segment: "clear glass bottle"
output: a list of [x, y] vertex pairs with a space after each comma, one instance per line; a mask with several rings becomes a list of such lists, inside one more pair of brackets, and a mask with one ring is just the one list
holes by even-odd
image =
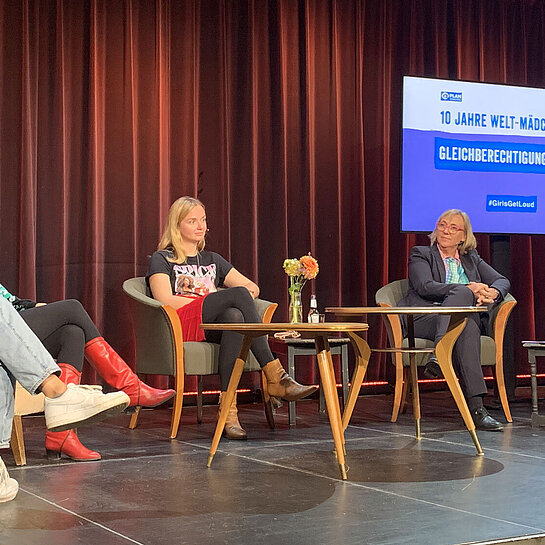
[[308, 314], [308, 323], [319, 323], [319, 312], [317, 306], [317, 302], [316, 295], [312, 294], [310, 300], [310, 306]]

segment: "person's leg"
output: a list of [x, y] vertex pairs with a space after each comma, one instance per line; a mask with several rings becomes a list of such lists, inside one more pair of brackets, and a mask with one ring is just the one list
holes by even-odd
[[[220, 345], [218, 361], [218, 368], [222, 390], [226, 392], [235, 361], [240, 349], [243, 336], [237, 333], [230, 331], [206, 331], [206, 340]], [[244, 322], [244, 318], [241, 312], [235, 308], [228, 308], [216, 315], [216, 319], [213, 320], [210, 316], [206, 315], [203, 307], [203, 323], [237, 323]]]
[[[226, 392], [234, 365], [237, 356], [242, 342], [242, 336], [238, 333], [226, 331], [206, 332], [206, 340], [220, 345], [218, 364], [218, 371], [220, 376], [221, 388], [219, 401], [218, 418], [224, 402]], [[239, 323], [245, 321], [242, 313], [238, 308], [230, 307], [225, 308], [224, 304], [228, 304], [230, 298], [223, 295], [219, 297], [214, 296], [227, 293], [230, 289], [209, 295], [204, 301], [203, 310], [203, 322], [208, 323], [215, 321], [219, 323]], [[238, 416], [236, 394], [230, 406], [224, 429], [224, 435], [230, 440], [247, 440], [247, 434], [241, 425]], [[204, 306], [210, 298], [207, 311], [205, 311]]]
[[[444, 307], [471, 306], [475, 304], [475, 298], [473, 293], [467, 286], [459, 284], [452, 284], [450, 291], [441, 304]], [[447, 330], [450, 319], [450, 315], [438, 315], [436, 320], [435, 345], [443, 337]], [[468, 322], [473, 321], [480, 328], [480, 319], [478, 314], [470, 314], [468, 317]]]
[[5, 298], [0, 297], [0, 322], [2, 326], [2, 342], [0, 342], [0, 360], [9, 373], [31, 394], [36, 394], [46, 379], [55, 373], [60, 374], [60, 370], [43, 345], [29, 329], [19, 314]]
[[45, 412], [47, 428], [59, 431], [94, 422], [121, 412], [128, 405], [128, 397], [121, 393], [103, 394], [101, 392], [67, 387], [54, 373], [60, 373], [59, 368], [43, 345], [29, 328], [19, 314], [7, 300], [0, 297], [0, 323], [3, 335], [0, 344], [0, 360], [7, 372], [32, 394], [42, 391], [46, 397], [45, 402]]
[[460, 380], [460, 384], [465, 396], [477, 430], [490, 431], [500, 431], [504, 428], [501, 423], [489, 415], [483, 403], [487, 390], [482, 371], [480, 359], [481, 343], [480, 339], [481, 335], [480, 324], [469, 318], [465, 327], [454, 345], [452, 357], [455, 371]]
[[[252, 323], [260, 323], [261, 319], [251, 296], [245, 287], [236, 287], [208, 295], [204, 301], [202, 313], [204, 322], [213, 323], [235, 323], [239, 322]], [[251, 349], [267, 378], [269, 392], [275, 403], [279, 404], [278, 398], [294, 401], [307, 396], [316, 391], [316, 386], [304, 386], [299, 384], [286, 373], [278, 359], [274, 359], [269, 347], [266, 336], [255, 338], [252, 342]], [[231, 332], [221, 332], [220, 362], [222, 389], [226, 389], [242, 339], [239, 334]], [[217, 342], [217, 336], [207, 334], [207, 340]]]
[[85, 344], [85, 335], [83, 330], [78, 326], [71, 324], [61, 326], [46, 337], [40, 339], [47, 350], [57, 362], [71, 365], [74, 369], [81, 373], [83, 369]]
[[[252, 297], [245, 287], [236, 287], [213, 293], [207, 296], [203, 304], [202, 314], [204, 323], [261, 323], [261, 319]], [[228, 382], [235, 360], [241, 345], [242, 337], [239, 333], [227, 332], [206, 332], [206, 338], [211, 342], [217, 342], [221, 338], [220, 360], [225, 362]], [[274, 358], [268, 344], [266, 336], [253, 339], [251, 346], [251, 351], [262, 368]]]
[[[453, 366], [461, 381], [462, 388], [468, 399], [474, 395], [479, 395], [486, 392], [486, 387], [484, 381], [480, 364], [480, 325], [479, 316], [471, 313], [468, 317], [468, 323], [455, 343], [453, 355]], [[446, 332], [450, 321], [450, 315], [417, 315], [414, 319], [414, 327], [415, 337], [433, 340], [437, 344]], [[470, 306], [474, 304], [474, 297], [472, 292], [464, 285], [453, 284], [450, 292], [440, 306]], [[441, 373], [433, 358], [430, 363], [431, 367], [426, 374], [431, 376], [435, 373]], [[406, 324], [404, 328], [406, 333]]]
[[[480, 362], [480, 338], [481, 334], [479, 326], [472, 320], [468, 320], [464, 329], [458, 338], [454, 346], [452, 356], [453, 366], [459, 379], [463, 391], [468, 401], [470, 409], [475, 409], [479, 406], [482, 406], [482, 398], [487, 394], [487, 388], [484, 379]], [[478, 398], [481, 402], [477, 402], [477, 406], [472, 406], [472, 398]]]
[[[9, 448], [13, 416], [14, 401], [13, 388], [13, 379], [0, 362], [0, 449], [5, 449]], [[9, 477], [7, 470], [1, 457], [0, 458], [0, 503], [10, 501], [16, 496], [19, 486], [16, 480]]]
[[[486, 394], [487, 390], [482, 371], [480, 356], [480, 317], [476, 314], [470, 314], [465, 327], [454, 345], [452, 359], [454, 369], [460, 380], [460, 384], [475, 422], [478, 429], [496, 431], [502, 428], [501, 424], [488, 415], [483, 405], [483, 399]], [[446, 332], [450, 318], [448, 315], [423, 315], [415, 317], [414, 326], [415, 336], [432, 340], [437, 344]], [[471, 306], [475, 303], [473, 294], [466, 286], [458, 285], [453, 285], [451, 291], [443, 302], [441, 306]], [[425, 372], [427, 376], [441, 376], [436, 360], [431, 359], [426, 366]]]
[[[63, 326], [72, 325], [82, 330], [85, 343], [99, 336], [99, 332], [86, 311], [80, 302], [74, 299], [68, 299], [21, 311], [21, 316], [41, 341], [43, 342], [51, 335], [58, 331]], [[71, 347], [64, 347], [65, 351]], [[70, 361], [66, 359], [62, 361]]]
[[14, 385], [13, 378], [4, 366], [0, 362], [0, 449], [7, 448], [9, 447], [12, 428], [12, 424], [14, 413]]
[[124, 361], [102, 337], [86, 311], [79, 301], [70, 299], [23, 311], [21, 315], [58, 361], [72, 365], [76, 371], [81, 372], [84, 354], [105, 380], [116, 389], [124, 391], [130, 397], [130, 404], [148, 407], [156, 406], [170, 399], [174, 394], [174, 390], [159, 390], [142, 383]]
[[[482, 398], [487, 391], [480, 362], [480, 318], [478, 314], [470, 314], [465, 327], [455, 343], [453, 351], [453, 366], [460, 380], [462, 389], [468, 401], [471, 410], [482, 405]], [[442, 303], [442, 306], [470, 306], [476, 303], [473, 293], [465, 285], [453, 285], [449, 294]], [[436, 321], [435, 344], [439, 341], [446, 332], [450, 318], [448, 315], [439, 315]]]
[[[92, 461], [101, 459], [100, 453], [90, 450], [81, 443], [75, 429], [53, 432], [46, 430], [45, 443], [46, 452], [49, 459], [59, 460], [63, 454], [76, 461]], [[61, 374], [60, 379], [65, 383], [79, 385], [81, 381], [81, 367], [79, 370], [67, 363], [58, 363], [61, 370]], [[70, 335], [70, 330], [73, 329], [73, 334], [80, 337], [82, 343], [84, 342], [81, 329], [71, 325], [62, 326], [61, 330], [65, 330], [63, 336]], [[83, 354], [83, 343], [81, 349]]]
[[175, 391], [171, 389], [164, 390], [153, 388], [142, 382], [127, 364], [107, 342], [103, 337], [97, 337], [89, 341], [85, 346], [85, 355], [87, 359], [99, 373], [109, 385], [124, 392], [129, 396], [130, 402], [130, 406], [153, 407], [160, 405], [170, 399], [175, 395]]
[[14, 479], [10, 477], [8, 473], [4, 463], [0, 456], [0, 503], [10, 501], [16, 497], [19, 487], [18, 482]]

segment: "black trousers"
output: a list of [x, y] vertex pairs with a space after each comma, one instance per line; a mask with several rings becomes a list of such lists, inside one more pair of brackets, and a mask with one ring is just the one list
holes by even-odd
[[80, 372], [83, 368], [85, 343], [101, 335], [80, 302], [76, 300], [71, 299], [56, 302], [41, 306], [21, 311], [21, 315], [23, 319], [44, 345], [47, 350], [57, 362], [70, 364]]
[[[453, 351], [453, 367], [460, 381], [463, 392], [467, 399], [486, 394], [487, 390], [482, 371], [480, 357], [480, 338], [482, 330], [481, 319], [481, 313], [468, 315], [468, 320], [464, 329], [455, 343]], [[421, 315], [414, 318], [415, 337], [433, 340], [436, 344], [446, 333], [450, 317], [446, 315]], [[475, 304], [474, 295], [466, 285], [453, 285], [450, 293], [443, 301], [441, 306], [470, 306]]]
[[[202, 318], [204, 323], [257, 323], [262, 321], [254, 302], [248, 290], [243, 287], [236, 287], [212, 293], [204, 299], [202, 311]], [[219, 361], [219, 371], [222, 391], [226, 391], [242, 342], [243, 336], [238, 333], [230, 331], [206, 331], [206, 337], [208, 341], [220, 344]], [[268, 344], [267, 337], [254, 338], [251, 345], [251, 349], [261, 368], [274, 359]]]

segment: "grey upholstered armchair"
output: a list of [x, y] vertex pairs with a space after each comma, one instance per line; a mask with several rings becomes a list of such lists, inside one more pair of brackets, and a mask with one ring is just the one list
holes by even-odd
[[[144, 277], [137, 277], [126, 280], [123, 284], [123, 290], [128, 295], [133, 323], [136, 346], [135, 372], [145, 374], [171, 375], [175, 377], [175, 387], [176, 393], [169, 437], [175, 438], [178, 432], [182, 411], [184, 388], [184, 375], [198, 376], [197, 419], [200, 424], [202, 417], [202, 376], [218, 373], [218, 361], [219, 345], [207, 342], [184, 342], [178, 315], [173, 308], [150, 297]], [[263, 322], [270, 322], [278, 304], [256, 298], [255, 302]], [[244, 371], [260, 371], [260, 367], [250, 352]], [[274, 422], [270, 403], [264, 402], [265, 413], [270, 427], [274, 429]], [[139, 411], [137, 407], [137, 412], [131, 417], [130, 428], [136, 427]], [[266, 390], [266, 381], [262, 376], [261, 382], [264, 399], [269, 399]]]
[[[517, 302], [511, 294], [507, 294], [503, 301], [493, 309], [490, 315], [487, 335], [481, 335], [481, 366], [494, 366], [494, 373], [501, 402], [507, 421], [512, 422], [505, 385], [503, 366], [503, 342], [506, 324], [511, 313]], [[392, 355], [396, 371], [394, 399], [391, 421], [396, 422], [401, 407], [405, 400], [408, 382], [407, 377], [409, 363], [408, 354], [394, 353]], [[378, 306], [395, 307], [408, 291], [409, 283], [408, 279], [403, 279], [386, 284], [376, 292], [375, 299]], [[384, 315], [390, 344], [394, 347], [407, 346], [407, 340], [403, 339], [400, 319], [398, 315]], [[417, 348], [433, 348], [434, 343], [428, 339], [415, 338], [415, 344]], [[430, 354], [419, 354], [417, 358], [417, 365], [422, 366], [426, 364]]]

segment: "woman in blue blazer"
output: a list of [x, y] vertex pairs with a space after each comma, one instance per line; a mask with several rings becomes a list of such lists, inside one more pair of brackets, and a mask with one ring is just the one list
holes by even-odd
[[[451, 209], [440, 215], [434, 230], [430, 235], [431, 246], [416, 246], [411, 249], [409, 260], [409, 291], [399, 306], [469, 306], [479, 304], [495, 304], [500, 303], [510, 289], [509, 281], [484, 261], [476, 251], [476, 241], [468, 215], [458, 209]], [[483, 405], [483, 399], [487, 392], [480, 361], [480, 337], [488, 322], [488, 313], [471, 314], [453, 349], [453, 364], [477, 429], [489, 431], [502, 431], [502, 425], [488, 414]], [[433, 315], [416, 316], [414, 322], [415, 336], [432, 340], [437, 343], [446, 332], [449, 320], [449, 316]], [[425, 368], [425, 375], [435, 377], [440, 376], [440, 370], [436, 360], [433, 356]]]

